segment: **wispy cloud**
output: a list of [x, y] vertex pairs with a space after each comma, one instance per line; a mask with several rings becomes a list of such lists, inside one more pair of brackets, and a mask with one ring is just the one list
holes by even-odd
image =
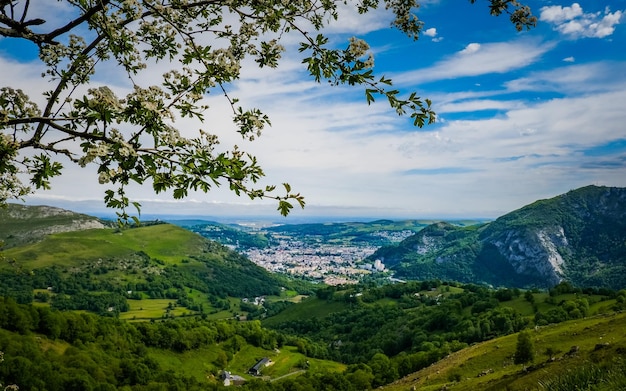
[[436, 168], [413, 169], [404, 171], [403, 170], [402, 175], [445, 175], [462, 174], [479, 171], [476, 169], [465, 167], [438, 167]]
[[585, 163], [581, 165], [581, 169], [596, 170], [622, 170], [626, 169], [626, 155], [622, 155], [611, 159], [602, 158], [602, 159]]
[[352, 2], [345, 3], [339, 2], [337, 4], [339, 19], [335, 20], [329, 17], [329, 25], [323, 30], [327, 33], [333, 34], [352, 34], [363, 35], [370, 32], [389, 27], [393, 18], [392, 13], [383, 7], [380, 7], [365, 14], [360, 14]]
[[599, 145], [592, 146], [582, 151], [585, 155], [590, 156], [604, 156], [608, 154], [622, 154], [626, 153], [626, 138], [621, 138], [603, 143]]
[[522, 39], [512, 42], [478, 43], [471, 43], [455, 54], [429, 68], [417, 70], [395, 75], [394, 79], [397, 83], [416, 84], [448, 79], [497, 73], [503, 73], [530, 65], [555, 46], [554, 42], [539, 43], [533, 40]]
[[626, 88], [626, 80], [622, 76], [626, 67], [626, 63], [622, 62], [616, 62], [607, 61], [585, 64], [574, 64], [543, 71], [532, 72], [527, 76], [509, 81], [505, 85], [509, 91], [545, 91], [574, 92], [579, 93], [597, 91], [617, 90]]
[[479, 99], [475, 100], [468, 100], [456, 102], [445, 103], [439, 105], [435, 104], [435, 111], [440, 114], [445, 113], [451, 113], [474, 112], [488, 110], [507, 110], [520, 108], [525, 106], [524, 102], [517, 100], [507, 100], [485, 99]]
[[583, 37], [590, 38], [604, 38], [613, 34], [615, 30], [615, 26], [620, 23], [623, 15], [623, 11], [610, 12], [608, 5], [603, 12], [586, 13], [578, 3], [573, 3], [570, 7], [565, 7], [558, 5], [541, 7], [540, 12], [540, 20], [551, 24], [555, 30], [568, 37], [574, 39]]

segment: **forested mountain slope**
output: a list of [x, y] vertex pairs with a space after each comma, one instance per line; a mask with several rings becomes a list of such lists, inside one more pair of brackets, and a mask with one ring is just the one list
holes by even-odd
[[436, 278], [466, 282], [476, 282], [492, 284], [498, 286], [527, 286], [550, 287], [565, 279], [579, 286], [604, 286], [618, 289], [626, 286], [626, 188], [587, 186], [547, 200], [541, 200], [505, 215], [490, 223], [472, 227], [459, 227], [444, 223], [433, 224], [395, 246], [382, 247], [370, 259], [380, 259], [399, 277], [419, 280]]
[[113, 229], [95, 229], [60, 233], [49, 235], [39, 242], [11, 248], [0, 253], [7, 262], [0, 262], [0, 296], [9, 296], [21, 303], [28, 303], [34, 299], [51, 303], [53, 308], [89, 310], [101, 314], [117, 314], [129, 310], [128, 300], [139, 301], [139, 307], [147, 306], [150, 299], [169, 299], [173, 306], [185, 307], [191, 312], [202, 312], [212, 308], [228, 308], [227, 297], [244, 297], [271, 294], [279, 294], [284, 283], [243, 256], [221, 245], [182, 228], [167, 223], [121, 230]]

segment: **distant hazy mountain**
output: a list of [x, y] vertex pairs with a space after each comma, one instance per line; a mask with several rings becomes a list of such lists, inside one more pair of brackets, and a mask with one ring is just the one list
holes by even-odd
[[433, 224], [395, 246], [382, 247], [370, 258], [381, 260], [401, 278], [420, 279], [440, 278], [468, 282], [486, 283], [498, 286], [526, 286], [549, 287], [566, 280], [580, 286], [604, 286], [614, 288], [626, 288], [626, 188], [587, 186], [547, 200], [541, 200], [505, 215], [490, 223], [472, 227], [459, 227], [444, 223]]

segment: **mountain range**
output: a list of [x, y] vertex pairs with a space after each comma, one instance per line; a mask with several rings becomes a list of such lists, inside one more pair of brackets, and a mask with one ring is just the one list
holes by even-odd
[[396, 245], [382, 247], [371, 256], [370, 260], [380, 259], [399, 278], [423, 280], [435, 278], [439, 279], [489, 284], [497, 286], [532, 287], [550, 287], [567, 280], [577, 286], [600, 286], [618, 289], [626, 286], [626, 188], [587, 186], [550, 199], [540, 200], [505, 215], [489, 223], [468, 227], [461, 227], [442, 222], [433, 224]]
[[[396, 278], [421, 280], [434, 279], [485, 284], [501, 287], [528, 287], [549, 288], [565, 280], [578, 286], [620, 289], [626, 287], [626, 188], [587, 186], [550, 199], [540, 200], [486, 223], [469, 225], [445, 222], [411, 222], [410, 228], [417, 232], [398, 243], [381, 246], [367, 261], [381, 260]], [[39, 257], [67, 257], [68, 249], [82, 247], [75, 235], [61, 238], [75, 241], [60, 254], [54, 252], [55, 247], [44, 241], [62, 240], [49, 238], [47, 234], [77, 231], [94, 228], [87, 232], [111, 231], [111, 222], [53, 207], [10, 204], [8, 208], [0, 209], [0, 241], [4, 242], [5, 253], [19, 261], [23, 254], [35, 254]], [[243, 256], [204, 241], [199, 251], [185, 252], [175, 262], [181, 270], [198, 270], [191, 267], [198, 258], [207, 266], [205, 259], [237, 258], [237, 266], [231, 271], [226, 270], [235, 263], [218, 261], [215, 266], [229, 282], [229, 292], [236, 293], [231, 276], [240, 276], [234, 280], [244, 281], [245, 274], [249, 272], [265, 281], [275, 280]], [[144, 227], [131, 230], [133, 235], [140, 237], [148, 236], [141, 248], [134, 243], [121, 243], [121, 247], [128, 246], [126, 254], [110, 254], [112, 249], [95, 247], [106, 251], [102, 254], [90, 253], [84, 260], [72, 255], [72, 264], [81, 263], [86, 264], [92, 259], [117, 259], [144, 251], [147, 243], [158, 243], [165, 231], [186, 243], [194, 243], [202, 238], [184, 229], [166, 225], [160, 227]], [[350, 225], [300, 224], [272, 228], [292, 231], [303, 238], [309, 235], [332, 234], [327, 240], [341, 241], [342, 235], [353, 241], [354, 233]], [[165, 259], [161, 249], [147, 254], [150, 261]], [[259, 284], [275, 292], [284, 282], [272, 281], [269, 285]], [[382, 220], [378, 226], [374, 221], [369, 229], [379, 227], [389, 229]], [[92, 243], [106, 243], [108, 239], [97, 237]], [[211, 285], [221, 285], [212, 277]], [[249, 288], [241, 296], [253, 293]], [[217, 257], [208, 256], [212, 252], [219, 253]], [[30, 260], [29, 264], [38, 265], [37, 261]], [[185, 248], [179, 242], [176, 247]]]

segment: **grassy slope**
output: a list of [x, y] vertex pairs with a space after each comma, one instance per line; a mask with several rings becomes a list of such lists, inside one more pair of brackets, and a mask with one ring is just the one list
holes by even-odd
[[[438, 221], [434, 220], [405, 220], [401, 221], [383, 220], [368, 222], [325, 223], [297, 224], [291, 224], [268, 227], [266, 230], [277, 235], [286, 234], [290, 236], [297, 235], [320, 238], [330, 243], [336, 243], [349, 242], [353, 240], [358, 240], [373, 233], [383, 231], [397, 232], [409, 230], [414, 232], [418, 232], [427, 226]], [[456, 226], [463, 226], [479, 224], [482, 221], [474, 220], [462, 220], [450, 222]]]
[[[243, 278], [249, 271], [251, 280], [261, 283], [271, 284], [269, 275], [264, 275], [257, 266], [245, 261], [244, 257], [234, 256], [226, 248], [211, 242], [197, 234], [174, 225], [166, 224], [159, 224], [120, 231], [116, 229], [96, 229], [55, 234], [47, 236], [40, 242], [4, 250], [2, 254], [7, 259], [15, 262], [0, 262], [0, 268], [10, 268], [17, 264], [22, 270], [32, 270], [54, 266], [74, 271], [87, 271], [94, 280], [107, 281], [116, 286], [124, 287], [129, 283], [146, 283], [146, 277], [157, 269], [174, 264], [182, 274], [198, 273], [211, 281], [216, 278], [211, 274], [238, 276], [232, 278]], [[192, 314], [186, 307], [176, 307], [168, 312], [168, 304], [176, 303], [176, 299], [149, 299], [144, 291], [142, 300], [128, 300], [131, 310], [120, 315], [123, 319], [134, 320], [158, 319], [166, 315], [178, 316]], [[187, 287], [186, 291], [194, 302], [203, 306], [210, 318], [220, 319], [233, 317], [232, 312], [241, 312], [239, 299], [230, 298], [231, 308], [227, 311], [215, 310], [207, 295], [198, 290]], [[227, 282], [220, 278], [210, 284], [214, 287], [223, 287], [219, 284], [230, 284], [232, 290], [233, 281]], [[92, 274], [98, 264], [109, 269], [105, 274]], [[144, 253], [153, 260], [146, 266], [138, 253]]]
[[14, 259], [25, 268], [33, 269], [56, 265], [72, 266], [84, 261], [102, 258], [122, 257], [140, 251], [147, 253], [150, 257], [157, 258], [167, 263], [179, 263], [187, 256], [200, 253], [205, 242], [203, 238], [191, 232], [169, 224], [163, 224], [119, 231], [112, 229], [100, 229], [71, 232], [49, 235], [42, 242], [7, 250], [3, 253], [7, 258]]
[[[531, 370], [524, 370], [524, 366], [514, 364], [512, 359], [517, 341], [517, 334], [515, 334], [478, 344], [452, 354], [433, 365], [383, 388], [388, 391], [405, 390], [414, 388], [425, 391], [438, 390], [445, 386], [447, 390], [507, 390], [511, 391], [536, 389], [539, 382], [577, 367], [619, 356], [626, 350], [626, 337], [623, 332], [626, 328], [626, 313], [610, 314], [543, 327], [531, 332], [536, 354]], [[552, 361], [546, 354], [547, 349], [551, 349], [556, 360]], [[580, 349], [574, 354], [567, 354], [574, 345]], [[598, 350], [595, 345], [609, 343], [607, 347]]]
[[225, 368], [216, 368], [215, 362], [221, 349], [217, 344], [210, 347], [188, 351], [184, 353], [177, 353], [155, 349], [149, 349], [150, 355], [156, 359], [164, 370], [181, 371], [189, 376], [193, 376], [201, 381], [211, 376], [210, 371], [226, 369], [234, 374], [250, 379], [255, 378], [246, 372], [261, 358], [268, 357], [273, 361], [273, 365], [264, 368], [262, 374], [270, 379], [275, 379], [301, 370], [299, 364], [303, 361], [309, 361], [309, 371], [327, 371], [340, 372], [346, 369], [345, 365], [331, 361], [308, 358], [297, 352], [296, 347], [286, 346], [277, 351], [266, 350], [249, 345], [245, 345], [232, 359]]
[[263, 325], [266, 326], [276, 325], [287, 321], [298, 320], [315, 317], [322, 318], [332, 313], [344, 310], [348, 308], [348, 304], [335, 301], [329, 302], [315, 298], [310, 298], [302, 301], [296, 305], [289, 307], [283, 311], [276, 315], [263, 321]]

